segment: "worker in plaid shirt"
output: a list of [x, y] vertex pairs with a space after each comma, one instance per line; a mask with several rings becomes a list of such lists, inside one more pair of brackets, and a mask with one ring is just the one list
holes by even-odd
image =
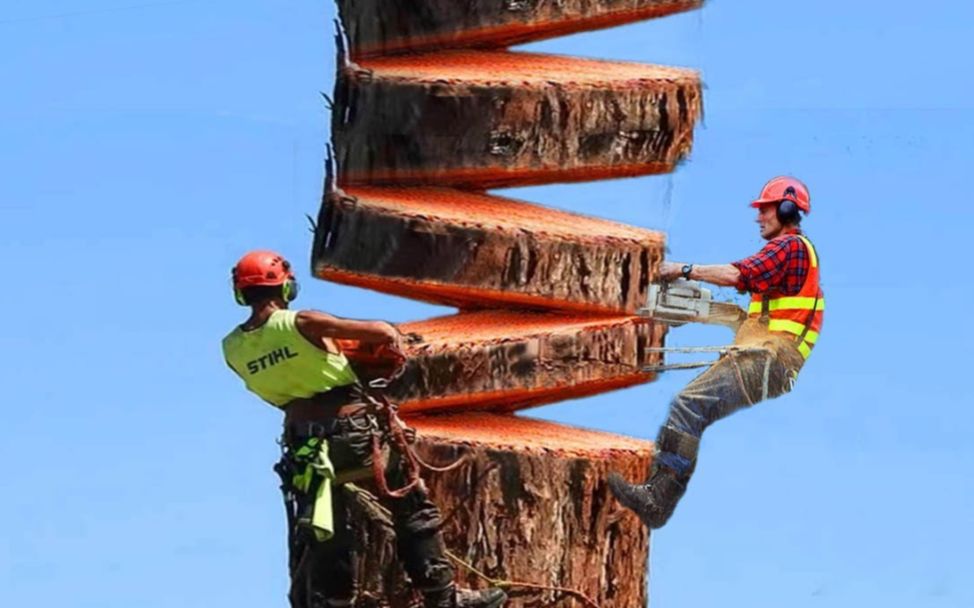
[[801, 368], [818, 339], [825, 304], [819, 281], [818, 256], [812, 243], [800, 230], [802, 215], [810, 212], [810, 196], [805, 184], [791, 177], [777, 177], [768, 182], [752, 205], [756, 210], [761, 236], [768, 242], [757, 254], [734, 263], [718, 265], [699, 265], [662, 262], [659, 274], [663, 282], [682, 277], [736, 288], [751, 295], [747, 318], [738, 329], [734, 342], [740, 349], [731, 349], [683, 389], [671, 403], [668, 417], [657, 437], [655, 458], [648, 478], [643, 484], [631, 484], [615, 473], [609, 477], [609, 486], [619, 502], [636, 513], [650, 528], [658, 528], [666, 523], [685, 491], [696, 464], [700, 439], [704, 430], [712, 423], [756, 402], [782, 395], [791, 389]]

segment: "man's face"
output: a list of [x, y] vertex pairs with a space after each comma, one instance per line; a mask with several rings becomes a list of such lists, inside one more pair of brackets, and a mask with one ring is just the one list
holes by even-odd
[[767, 240], [773, 239], [782, 232], [783, 227], [777, 217], [777, 203], [761, 205], [757, 210], [757, 217], [756, 222], [759, 224], [761, 237]]

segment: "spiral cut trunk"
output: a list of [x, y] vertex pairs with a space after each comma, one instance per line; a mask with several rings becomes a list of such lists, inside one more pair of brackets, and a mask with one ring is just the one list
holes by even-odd
[[342, 184], [455, 186], [469, 189], [598, 179], [668, 172], [690, 152], [694, 125], [701, 110], [700, 82], [697, 72], [674, 68], [523, 53], [470, 51], [371, 59], [341, 67], [336, 89], [332, 131]]
[[[644, 476], [650, 467], [652, 447], [649, 442], [516, 416], [471, 413], [443, 416], [418, 417], [407, 421], [418, 430], [417, 452], [430, 464], [447, 464], [463, 458], [459, 466], [444, 473], [429, 472], [424, 476], [432, 498], [443, 514], [445, 544], [454, 556], [490, 578], [534, 585], [509, 587], [507, 608], [580, 608], [596, 604], [602, 608], [631, 608], [645, 605], [648, 534], [633, 514], [619, 507], [611, 497], [605, 479], [613, 469], [632, 479]], [[394, 536], [379, 507], [364, 496], [353, 505], [359, 544], [370, 549], [357, 555], [360, 591], [359, 606], [389, 605], [393, 608], [406, 608], [416, 601], [395, 561]], [[465, 566], [457, 564], [457, 578], [462, 586], [477, 588], [489, 584]]]
[[608, 313], [632, 313], [645, 304], [649, 282], [654, 280], [666, 241], [661, 233], [494, 196], [443, 189], [406, 189], [355, 187], [326, 196], [317, 225], [313, 261], [315, 273], [320, 278], [467, 309], [508, 306]]
[[406, 348], [407, 359], [403, 374], [390, 386], [389, 395], [407, 413], [453, 410], [488, 410], [511, 411], [569, 398], [581, 397], [650, 381], [655, 375], [642, 371], [643, 366], [657, 362], [659, 355], [645, 355], [644, 348], [661, 345], [665, 328], [640, 317], [597, 315], [572, 315], [507, 311], [478, 311], [399, 325], [404, 334], [416, 334], [418, 340]]
[[703, 0], [562, 0], [555, 2], [540, 0], [476, 0], [464, 2], [452, 0], [338, 0], [339, 12], [355, 56], [466, 47], [497, 47], [654, 18], [699, 7]]

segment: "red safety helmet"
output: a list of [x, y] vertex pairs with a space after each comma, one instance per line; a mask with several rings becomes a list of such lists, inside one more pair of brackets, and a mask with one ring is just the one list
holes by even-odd
[[296, 298], [298, 290], [298, 286], [289, 262], [282, 256], [275, 252], [267, 250], [255, 250], [244, 255], [232, 269], [232, 279], [236, 301], [242, 305], [247, 304], [242, 292], [244, 288], [259, 286], [282, 286], [282, 297], [289, 302]]
[[791, 201], [798, 209], [807, 214], [811, 211], [809, 191], [804, 183], [795, 178], [787, 176], [780, 176], [772, 179], [765, 184], [758, 198], [751, 203], [751, 207], [759, 207], [766, 204], [779, 203], [783, 201]]

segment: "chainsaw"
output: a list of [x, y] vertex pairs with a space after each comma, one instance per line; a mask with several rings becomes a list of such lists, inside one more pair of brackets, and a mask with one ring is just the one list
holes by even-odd
[[[696, 281], [678, 279], [673, 281], [650, 284], [646, 306], [638, 309], [637, 314], [671, 326], [679, 326], [689, 323], [701, 323], [727, 326], [735, 331], [746, 318], [745, 311], [732, 302], [714, 301], [711, 290]], [[742, 352], [762, 349], [731, 346], [695, 347], [652, 347], [644, 349], [646, 354], [679, 353], [716, 353], [722, 356], [730, 352]], [[711, 366], [715, 361], [703, 361], [701, 362], [647, 365], [642, 368], [644, 372], [658, 372], [679, 369], [688, 369]]]
[[682, 279], [672, 281], [650, 284], [647, 299], [647, 305], [638, 310], [637, 314], [674, 326], [679, 326], [689, 322], [725, 325], [735, 330], [746, 317], [745, 311], [732, 302], [714, 301], [711, 290], [702, 286], [700, 282]]

